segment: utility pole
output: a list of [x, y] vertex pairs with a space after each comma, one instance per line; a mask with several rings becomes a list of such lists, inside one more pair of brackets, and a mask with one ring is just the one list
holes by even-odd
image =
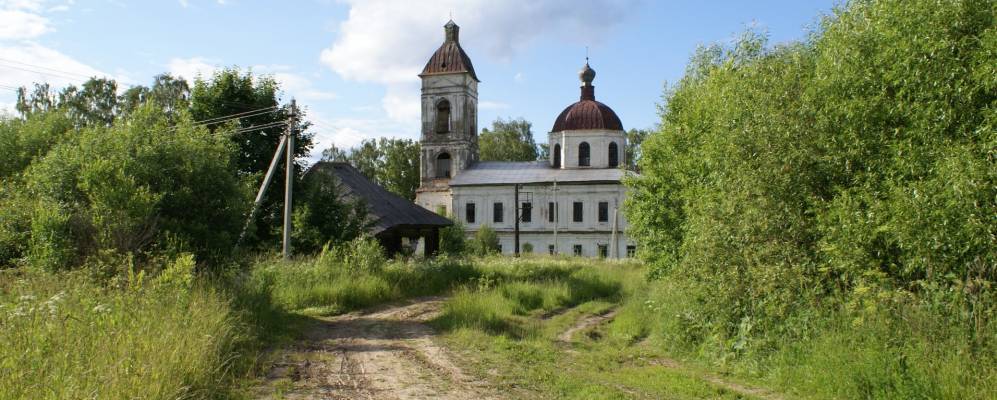
[[287, 136], [283, 134], [265, 176], [264, 180], [255, 199], [254, 204], [236, 243], [236, 248], [238, 248], [244, 240], [250, 224], [253, 222], [257, 212], [263, 200], [266, 190], [270, 184], [276, 171], [276, 168], [281, 159], [287, 140]]
[[283, 256], [284, 260], [290, 260], [291, 256], [291, 233], [292, 225], [291, 221], [292, 209], [292, 199], [294, 168], [294, 138], [297, 133], [297, 110], [296, 101], [292, 98], [290, 109], [289, 121], [285, 136], [286, 140], [286, 156], [284, 216], [283, 227]]
[[519, 193], [520, 185], [515, 183], [514, 188], [514, 208], [515, 212], [514, 223], [514, 255], [518, 258], [520, 255], [520, 221], [521, 213], [519, 199]]

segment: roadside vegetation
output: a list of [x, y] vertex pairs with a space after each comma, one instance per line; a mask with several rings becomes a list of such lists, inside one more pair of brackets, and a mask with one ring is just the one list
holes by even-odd
[[[375, 241], [363, 234], [362, 204], [335, 203], [339, 194], [298, 184], [295, 238], [303, 254], [288, 263], [267, 252], [279, 243], [280, 196], [270, 193], [237, 249], [249, 207], [287, 115], [274, 80], [228, 69], [193, 84], [164, 75], [119, 95], [114, 81], [98, 79], [54, 93], [46, 84], [19, 91], [17, 117], [0, 117], [0, 344], [0, 398], [241, 398], [253, 395], [243, 388], [267, 372], [269, 356], [317, 319], [420, 296], [448, 295], [430, 326], [471, 371], [515, 398], [766, 398], [997, 399], [997, 36], [997, 6], [986, 0], [853, 0], [823, 18], [804, 42], [769, 46], [763, 33], [749, 32], [732, 45], [703, 47], [691, 60], [685, 77], [665, 91], [660, 128], [644, 136], [626, 210], [641, 260], [624, 262], [539, 256], [514, 259], [496, 256], [497, 235], [486, 226], [468, 240], [459, 225], [443, 231], [440, 258], [387, 258]], [[367, 158], [412, 169], [413, 143], [385, 142]], [[392, 173], [378, 178], [411, 195], [412, 176]], [[308, 153], [311, 138], [303, 132], [294, 150], [298, 156]]]
[[667, 348], [764, 379], [800, 396], [824, 398], [994, 398], [997, 376], [997, 132], [997, 8], [992, 0], [942, 1], [861, 0], [848, 2], [821, 20], [806, 41], [769, 46], [763, 33], [749, 32], [732, 45], [704, 47], [690, 60], [685, 77], [667, 89], [661, 109], [661, 127], [643, 142], [640, 177], [630, 182], [632, 197], [626, 210], [654, 286], [647, 298], [662, 310], [652, 315]]

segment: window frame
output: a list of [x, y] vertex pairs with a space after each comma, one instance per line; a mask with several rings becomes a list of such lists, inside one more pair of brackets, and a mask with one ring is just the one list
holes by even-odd
[[580, 201], [573, 202], [572, 217], [572, 222], [577, 223], [584, 223], [584, 203]]
[[476, 204], [473, 202], [468, 202], [465, 206], [465, 222], [469, 224], [476, 224]]
[[582, 141], [578, 146], [578, 166], [582, 167], [586, 167], [591, 166], [591, 146], [588, 142]]
[[607, 201], [599, 201], [598, 204], [598, 216], [597, 221], [601, 223], [609, 222], [609, 210], [608, 206], [609, 202]]
[[499, 201], [497, 202], [493, 202], [493, 223], [499, 224], [500, 223], [504, 223], [504, 203]]
[[527, 223], [532, 223], [532, 202], [525, 202], [525, 201], [520, 204], [521, 207], [520, 212], [520, 222]]

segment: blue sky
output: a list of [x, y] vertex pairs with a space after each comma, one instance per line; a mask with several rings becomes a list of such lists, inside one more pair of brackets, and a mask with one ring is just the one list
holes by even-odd
[[543, 141], [559, 111], [578, 99], [578, 74], [588, 45], [592, 66], [597, 72], [596, 97], [619, 113], [625, 128], [653, 128], [664, 83], [680, 80], [690, 55], [702, 44], [727, 43], [750, 26], [768, 33], [772, 44], [801, 39], [816, 20], [840, 2], [827, 0], [786, 1], [510, 0], [432, 1], [376, 0], [298, 0], [294, 1], [192, 0], [129, 1], [119, 0], [0, 0], [0, 108], [10, 108], [16, 97], [9, 88], [46, 80], [57, 86], [79, 82], [92, 75], [110, 76], [126, 84], [149, 84], [154, 75], [167, 71], [190, 79], [222, 66], [238, 66], [273, 75], [285, 87], [285, 100], [295, 97], [315, 123], [316, 154], [333, 143], [346, 148], [365, 138], [384, 136], [419, 138], [419, 82], [416, 75], [443, 39], [442, 25], [451, 17], [461, 26], [461, 43], [472, 59], [479, 78], [479, 127], [487, 127], [497, 117], [523, 117], [532, 122], [537, 141]]

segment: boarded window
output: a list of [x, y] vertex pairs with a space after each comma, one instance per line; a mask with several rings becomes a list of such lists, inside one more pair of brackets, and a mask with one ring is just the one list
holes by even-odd
[[465, 221], [470, 224], [476, 223], [476, 211], [474, 203], [467, 203], [465, 213]]
[[442, 153], [437, 157], [436, 164], [436, 178], [449, 178], [451, 173], [451, 156], [447, 153]]
[[617, 167], [619, 164], [619, 157], [618, 146], [615, 142], [611, 142], [608, 147], [608, 153], [609, 167]]
[[574, 202], [573, 205], [573, 222], [583, 222], [583, 203], [581, 202]]
[[493, 204], [493, 223], [502, 223], [504, 220], [503, 211], [504, 213], [503, 207], [503, 203], [498, 202]]
[[450, 132], [451, 128], [451, 109], [449, 101], [443, 99], [437, 103], [435, 130], [437, 133], [444, 134]]
[[587, 142], [583, 142], [579, 145], [578, 156], [578, 166], [590, 166], [590, 146]]

